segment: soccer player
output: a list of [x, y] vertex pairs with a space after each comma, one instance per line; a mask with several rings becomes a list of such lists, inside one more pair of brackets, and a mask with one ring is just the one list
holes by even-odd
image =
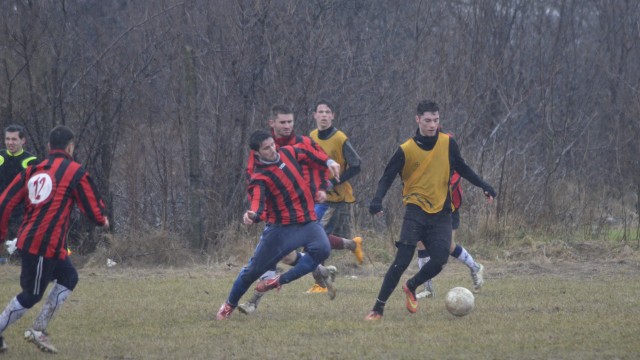
[[[341, 172], [339, 178], [334, 177], [330, 179], [329, 188], [327, 192], [327, 201], [315, 206], [316, 214], [328, 235], [333, 249], [346, 249], [352, 251], [358, 264], [363, 264], [364, 256], [361, 237], [352, 237], [351, 207], [355, 201], [353, 190], [349, 180], [360, 172], [361, 159], [349, 140], [346, 134], [333, 126], [333, 121], [335, 117], [332, 104], [326, 100], [319, 100], [316, 104], [313, 115], [317, 128], [310, 133], [310, 137], [334, 160], [340, 165]], [[322, 282], [316, 279], [316, 283], [306, 293], [320, 293], [327, 292], [327, 288], [323, 286]]]
[[327, 174], [329, 158], [322, 152], [304, 143], [293, 146], [283, 146], [276, 150], [275, 141], [269, 132], [260, 130], [253, 133], [250, 138], [250, 147], [257, 155], [256, 168], [250, 179], [248, 190], [250, 203], [249, 208], [243, 215], [243, 221], [247, 226], [265, 220], [269, 225], [265, 229], [252, 257], [236, 278], [227, 299], [219, 309], [216, 316], [216, 320], [227, 320], [237, 306], [240, 299], [252, 284], [266, 271], [274, 267], [284, 256], [301, 247], [305, 248], [306, 252], [291, 269], [281, 275], [260, 281], [255, 288], [259, 292], [265, 292], [293, 281], [315, 270], [330, 254], [330, 244], [322, 227], [318, 224], [314, 208], [315, 202], [322, 202], [327, 198], [322, 186], [314, 196], [308, 182], [304, 179], [302, 164], [319, 171], [323, 179], [329, 179]]
[[78, 274], [66, 253], [66, 237], [69, 226], [70, 216], [74, 203], [91, 221], [104, 228], [109, 227], [105, 206], [88, 172], [78, 163], [72, 160], [72, 156], [75, 148], [73, 132], [67, 126], [56, 126], [49, 134], [49, 154], [48, 158], [20, 173], [0, 196], [0, 243], [4, 243], [8, 223], [13, 209], [19, 204], [25, 203], [24, 219], [18, 231], [18, 241], [17, 245], [21, 255], [21, 267], [20, 284], [23, 290], [10, 301], [0, 316], [0, 348], [6, 349], [2, 334], [10, 325], [19, 319], [32, 307], [41, 300], [49, 283], [55, 281], [46, 301], [31, 327], [25, 331], [24, 337], [43, 351], [56, 353], [57, 349], [51, 344], [45, 331], [50, 320], [75, 288], [78, 282]]
[[[36, 161], [36, 157], [23, 149], [26, 142], [26, 137], [23, 127], [18, 125], [9, 125], [5, 130], [5, 149], [0, 150], [0, 193], [6, 189], [11, 182], [18, 174]], [[24, 209], [23, 205], [19, 205], [12, 213], [9, 224], [7, 239], [12, 239], [16, 237], [18, 228], [19, 227]]]
[[480, 178], [465, 162], [454, 139], [439, 131], [440, 118], [438, 104], [430, 101], [423, 101], [418, 104], [415, 120], [418, 126], [415, 136], [409, 139], [398, 148], [386, 166], [384, 173], [378, 184], [377, 191], [369, 206], [370, 213], [375, 215], [382, 212], [382, 200], [398, 174], [401, 178], [403, 183], [403, 202], [406, 208], [399, 239], [396, 243], [397, 251], [394, 261], [388, 269], [373, 308], [365, 318], [367, 320], [379, 320], [383, 316], [384, 306], [413, 257], [417, 243], [421, 241], [429, 251], [431, 260], [403, 285], [403, 290], [406, 296], [406, 308], [411, 313], [417, 312], [418, 305], [415, 293], [416, 287], [439, 274], [448, 259], [452, 237], [450, 179], [454, 170], [474, 185], [482, 188], [490, 203], [496, 195], [494, 189]]

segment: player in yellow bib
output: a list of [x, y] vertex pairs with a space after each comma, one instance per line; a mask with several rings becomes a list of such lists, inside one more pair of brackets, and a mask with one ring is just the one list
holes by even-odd
[[[363, 240], [360, 236], [352, 237], [352, 222], [351, 218], [352, 204], [356, 201], [350, 180], [361, 171], [361, 159], [345, 133], [332, 125], [335, 117], [334, 107], [328, 100], [318, 100], [315, 106], [313, 116], [318, 128], [310, 132], [310, 138], [321, 147], [326, 154], [340, 165], [340, 178], [332, 177], [329, 181], [326, 202], [315, 204], [315, 210], [319, 221], [328, 235], [332, 250], [343, 249], [351, 251], [354, 255], [358, 264], [362, 264], [364, 259]], [[321, 279], [316, 278], [316, 283], [306, 293], [320, 293], [328, 292]]]
[[385, 304], [412, 260], [418, 242], [422, 242], [429, 251], [432, 259], [402, 286], [406, 297], [406, 308], [411, 313], [417, 312], [418, 305], [415, 292], [418, 286], [439, 274], [449, 258], [452, 231], [450, 178], [455, 171], [472, 184], [481, 188], [491, 204], [496, 194], [495, 190], [484, 181], [466, 164], [454, 139], [439, 131], [440, 118], [438, 104], [430, 101], [421, 101], [417, 107], [416, 122], [418, 126], [415, 136], [409, 139], [399, 147], [387, 164], [383, 175], [378, 184], [377, 191], [369, 206], [370, 213], [375, 215], [382, 213], [382, 200], [398, 174], [403, 182], [403, 202], [406, 208], [399, 239], [396, 243], [397, 251], [394, 261], [388, 269], [373, 308], [365, 318], [367, 320], [379, 320], [383, 314]]

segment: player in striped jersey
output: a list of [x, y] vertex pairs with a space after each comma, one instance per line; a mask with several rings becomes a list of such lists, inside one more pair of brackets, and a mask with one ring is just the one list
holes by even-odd
[[314, 196], [308, 182], [304, 178], [302, 164], [320, 171], [322, 178], [328, 179], [327, 171], [331, 160], [322, 152], [304, 143], [293, 146], [284, 146], [277, 150], [273, 137], [269, 132], [258, 130], [251, 135], [250, 146], [258, 156], [256, 168], [251, 177], [248, 188], [250, 203], [249, 208], [243, 216], [243, 221], [247, 226], [263, 220], [270, 224], [265, 229], [253, 256], [240, 272], [233, 285], [227, 299], [220, 308], [216, 316], [217, 321], [228, 319], [243, 295], [260, 276], [293, 250], [302, 247], [306, 248], [306, 253], [290, 270], [274, 278], [263, 280], [257, 284], [256, 291], [265, 292], [293, 281], [312, 271], [329, 256], [330, 246], [327, 236], [322, 227], [317, 221], [314, 206], [316, 201], [321, 202], [327, 199], [323, 187]]
[[19, 204], [25, 203], [25, 210], [23, 220], [18, 232], [18, 246], [22, 260], [20, 280], [22, 292], [12, 299], [0, 315], [0, 346], [6, 348], [1, 335], [7, 327], [19, 319], [32, 307], [41, 300], [49, 283], [55, 281], [46, 301], [31, 327], [25, 333], [25, 338], [46, 352], [56, 353], [57, 349], [51, 344], [45, 331], [50, 320], [78, 283], [78, 273], [68, 258], [66, 248], [66, 239], [70, 224], [70, 216], [74, 203], [94, 223], [105, 228], [109, 227], [105, 206], [88, 172], [72, 158], [75, 147], [73, 133], [67, 126], [56, 126], [49, 134], [49, 157], [38, 164], [29, 167], [14, 179], [0, 196], [0, 243], [4, 242], [12, 210]]

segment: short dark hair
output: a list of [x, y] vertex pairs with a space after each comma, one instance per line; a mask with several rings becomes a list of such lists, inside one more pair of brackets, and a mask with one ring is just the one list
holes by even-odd
[[274, 105], [271, 109], [270, 118], [272, 119], [276, 119], [279, 114], [293, 114], [291, 108], [285, 105], [279, 105], [281, 104], [277, 105]]
[[258, 151], [265, 140], [269, 138], [272, 138], [272, 135], [268, 132], [264, 130], [257, 130], [250, 135], [249, 144], [250, 148], [255, 151]]
[[313, 111], [316, 112], [319, 105], [326, 105], [331, 111], [331, 112], [335, 113], [336, 111], [334, 107], [333, 103], [328, 100], [324, 99], [320, 99], [316, 101]]
[[426, 112], [438, 112], [439, 110], [438, 104], [436, 102], [428, 100], [423, 100], [418, 104], [417, 109], [417, 115], [421, 115], [425, 113]]
[[63, 150], [71, 143], [74, 138], [74, 134], [72, 130], [66, 126], [62, 125], [58, 125], [51, 130], [49, 134], [49, 144], [51, 149], [59, 150]]
[[25, 137], [24, 128], [21, 126], [16, 124], [12, 124], [5, 128], [5, 134], [8, 132], [18, 132], [18, 135], [20, 139], [24, 139]]

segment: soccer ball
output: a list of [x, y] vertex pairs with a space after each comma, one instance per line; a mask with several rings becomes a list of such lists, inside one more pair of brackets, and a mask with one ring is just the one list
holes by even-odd
[[456, 316], [464, 316], [470, 313], [474, 309], [474, 305], [475, 301], [474, 296], [471, 291], [463, 287], [454, 287], [446, 294], [445, 301], [445, 305], [447, 310], [452, 314]]

